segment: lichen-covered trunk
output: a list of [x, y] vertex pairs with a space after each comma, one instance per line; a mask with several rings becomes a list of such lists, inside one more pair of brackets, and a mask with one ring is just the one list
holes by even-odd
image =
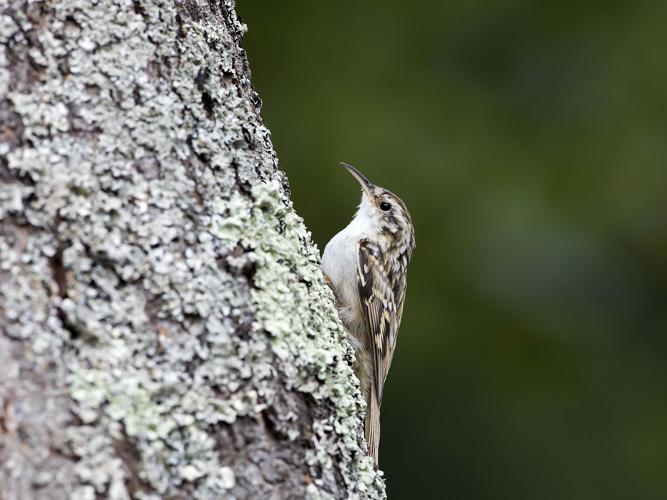
[[246, 58], [239, 44], [245, 29], [229, 0], [7, 0], [0, 5], [0, 499], [383, 498], [383, 482], [363, 450], [362, 403], [351, 367], [351, 353], [319, 269], [319, 258], [301, 219], [293, 211], [286, 182], [259, 114], [260, 101], [252, 88]]

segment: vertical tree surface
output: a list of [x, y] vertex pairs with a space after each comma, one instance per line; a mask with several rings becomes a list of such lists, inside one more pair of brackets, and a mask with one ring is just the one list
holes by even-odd
[[233, 1], [175, 0], [9, 0], [0, 7], [0, 495], [3, 499], [186, 498], [384, 498], [384, 483], [364, 451], [362, 432], [363, 405], [351, 367], [352, 355], [319, 269], [319, 256], [302, 221], [293, 211], [286, 182], [259, 113], [260, 101], [252, 89], [247, 61], [240, 44], [245, 28], [235, 13]]

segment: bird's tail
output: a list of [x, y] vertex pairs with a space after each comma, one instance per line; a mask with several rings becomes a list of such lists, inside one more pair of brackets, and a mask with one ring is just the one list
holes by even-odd
[[380, 434], [380, 405], [377, 396], [376, 388], [371, 389], [370, 399], [367, 404], [367, 408], [365, 426], [365, 435], [368, 447], [368, 453], [373, 459], [376, 467], [378, 466]]

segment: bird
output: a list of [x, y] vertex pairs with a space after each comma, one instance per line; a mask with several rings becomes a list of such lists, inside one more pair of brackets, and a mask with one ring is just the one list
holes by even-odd
[[405, 204], [398, 196], [386, 189], [374, 184], [356, 168], [346, 163], [340, 163], [360, 183], [362, 190], [361, 202], [351, 222], [326, 244], [322, 257], [322, 269], [326, 280], [333, 291], [337, 310], [355, 353], [354, 370], [366, 403], [364, 431], [368, 452], [378, 468], [380, 432], [380, 407], [382, 402], [384, 385], [395, 351], [397, 336], [402, 316], [407, 284], [407, 271], [415, 246], [415, 236], [411, 217]]

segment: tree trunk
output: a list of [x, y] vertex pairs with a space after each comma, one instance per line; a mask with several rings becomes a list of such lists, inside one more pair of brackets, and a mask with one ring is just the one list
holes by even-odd
[[319, 268], [319, 256], [301, 219], [293, 212], [286, 179], [279, 169], [240, 42], [245, 29], [230, 0], [5, 0], [0, 13], [0, 499], [384, 498], [384, 483], [364, 451], [361, 398], [351, 367], [352, 355]]

